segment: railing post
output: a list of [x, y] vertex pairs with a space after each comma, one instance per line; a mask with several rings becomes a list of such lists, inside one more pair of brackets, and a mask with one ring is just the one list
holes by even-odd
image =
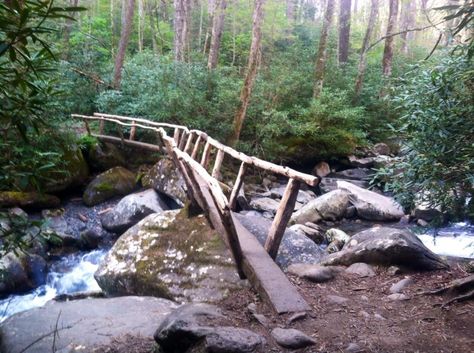
[[198, 152], [201, 139], [201, 136], [199, 135], [195, 142], [193, 150], [191, 156], [192, 159], [196, 159], [197, 154]]
[[83, 122], [84, 120], [85, 127], [88, 135], [91, 135], [91, 132], [90, 127], [88, 121], [84, 119]]
[[183, 151], [183, 152], [188, 153], [189, 153], [190, 150], [192, 145], [193, 138], [193, 134], [194, 133], [190, 132], [187, 139], [185, 147]]
[[183, 129], [179, 140], [180, 140], [178, 147], [181, 151], [182, 150], [184, 149], [186, 142], [187, 144], [186, 135], [187, 134], [186, 130]]
[[213, 177], [218, 180], [220, 179], [220, 170], [225, 154], [223, 150], [219, 149], [218, 148], [216, 158], [212, 172], [212, 177]]
[[270, 228], [265, 244], [265, 248], [269, 254], [274, 259], [276, 259], [277, 253], [287, 225], [293, 212], [300, 186], [300, 182], [291, 178], [289, 180], [279, 206], [273, 222]]
[[130, 132], [129, 140], [132, 141], [135, 139], [136, 131], [135, 121], [133, 119], [132, 124], [132, 126]]
[[99, 134], [102, 135], [103, 135], [105, 126], [105, 120], [103, 120], [101, 119], [99, 123]]
[[201, 160], [200, 164], [206, 169], [207, 169], [209, 163], [209, 159], [211, 148], [211, 146], [209, 142], [206, 142]]
[[242, 162], [237, 176], [235, 182], [234, 186], [232, 190], [231, 195], [229, 199], [229, 209], [233, 211], [235, 210], [236, 206], [236, 201], [243, 183], [243, 179], [247, 168], [247, 164], [244, 162]]
[[178, 145], [179, 145], [180, 130], [177, 128], [175, 128], [174, 131], [173, 138], [177, 146]]

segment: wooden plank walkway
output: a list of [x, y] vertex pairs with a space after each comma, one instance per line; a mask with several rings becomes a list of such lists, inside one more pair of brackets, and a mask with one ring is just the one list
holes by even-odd
[[[276, 257], [285, 229], [294, 207], [300, 184], [303, 182], [314, 186], [318, 181], [316, 177], [295, 171], [254, 157], [250, 157], [218, 142], [199, 130], [188, 130], [185, 126], [153, 122], [143, 119], [98, 113], [93, 116], [73, 115], [71, 117], [83, 120], [88, 134], [95, 136], [101, 140], [149, 150], [166, 152], [172, 159], [176, 167], [182, 174], [187, 186], [190, 201], [201, 208], [211, 224], [223, 238], [231, 253], [240, 277], [248, 279], [254, 288], [274, 309], [278, 314], [308, 311], [310, 307], [274, 261]], [[287, 177], [288, 183], [265, 243], [263, 247], [253, 234], [241, 224], [235, 215], [236, 199], [241, 190], [248, 165]], [[229, 201], [224, 194], [218, 180], [225, 154], [240, 161], [241, 166], [233, 186]], [[137, 127], [155, 132], [162, 146], [135, 141]], [[114, 123], [118, 131], [119, 137], [104, 135], [105, 122]], [[99, 121], [99, 134], [91, 132], [90, 121]], [[212, 172], [208, 172], [213, 149], [217, 150]], [[124, 139], [123, 127], [130, 128], [128, 138]], [[165, 129], [172, 131], [169, 136]]]

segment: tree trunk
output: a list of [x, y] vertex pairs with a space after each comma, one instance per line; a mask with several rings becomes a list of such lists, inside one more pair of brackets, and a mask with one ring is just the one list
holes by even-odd
[[215, 11], [213, 17], [212, 29], [211, 36], [211, 42], [209, 51], [208, 62], [208, 69], [213, 69], [217, 67], [219, 52], [223, 30], [224, 25], [225, 13], [227, 5], [227, 0], [221, 0], [216, 4]]
[[[67, 60], [69, 52], [69, 42], [71, 30], [73, 24], [73, 20], [69, 18], [66, 19], [66, 20], [64, 32], [64, 41], [67, 48], [64, 52], [63, 57], [66, 61]], [[77, 7], [79, 2], [79, 0], [70, 0], [70, 6]], [[68, 15], [72, 16], [70, 17], [75, 17], [75, 12]]]
[[289, 23], [290, 22], [294, 22], [296, 18], [296, 4], [297, 0], [286, 0], [286, 17]]
[[416, 5], [414, 0], [406, 0], [402, 3], [401, 18], [400, 31], [404, 32], [400, 36], [402, 43], [401, 50], [404, 54], [408, 54], [409, 48], [409, 43], [413, 38], [413, 32], [405, 32], [408, 30], [414, 28], [415, 24], [415, 19]]
[[119, 45], [116, 56], [115, 60], [113, 85], [116, 89], [120, 88], [121, 77], [122, 73], [122, 69], [128, 44], [132, 26], [135, 4], [135, 0], [129, 0], [123, 12], [121, 33]]
[[250, 98], [251, 93], [257, 72], [259, 53], [261, 49], [262, 21], [263, 23], [263, 7], [265, 0], [255, 0], [255, 5], [253, 15], [252, 38], [246, 75], [240, 96], [240, 105], [234, 118], [232, 132], [228, 140], [228, 144], [234, 148], [239, 139]]
[[188, 18], [189, 12], [189, 6], [190, 0], [174, 0], [174, 57], [175, 61], [185, 61], [185, 54], [188, 42], [188, 35], [189, 33], [188, 28], [189, 22]]
[[332, 22], [334, 11], [335, 5], [335, 1], [327, 1], [327, 6], [325, 12], [323, 25], [321, 33], [318, 51], [316, 60], [315, 81], [313, 93], [313, 98], [317, 99], [320, 95], [322, 90], [324, 78], [324, 74], [327, 57], [327, 44], [329, 32]]
[[367, 59], [367, 48], [369, 47], [369, 43], [372, 37], [379, 10], [379, 0], [371, 0], [370, 15], [365, 35], [363, 40], [358, 68], [358, 72], [357, 77], [355, 82], [354, 97], [354, 102], [357, 102], [358, 98], [359, 98], [362, 87], [366, 69]]
[[143, 51], [143, 46], [144, 40], [143, 35], [144, 37], [144, 6], [143, 1], [145, 0], [138, 0], [138, 50], [139, 52]]
[[[396, 32], [396, 24], [399, 4], [399, 0], [390, 0], [389, 16], [387, 26], [385, 44], [382, 62], [382, 72], [384, 77], [389, 78], [392, 73], [393, 47], [394, 41], [394, 36], [391, 35]], [[383, 88], [381, 94], [385, 96]]]
[[343, 64], [347, 63], [349, 54], [350, 27], [351, 15], [351, 0], [340, 0], [339, 23], [339, 32], [338, 55], [339, 63]]

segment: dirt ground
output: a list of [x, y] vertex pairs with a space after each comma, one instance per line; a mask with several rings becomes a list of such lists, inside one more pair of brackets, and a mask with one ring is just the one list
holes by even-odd
[[[219, 304], [227, 316], [231, 318], [235, 326], [246, 328], [264, 335], [267, 341], [264, 352], [290, 352], [278, 346], [271, 337], [269, 332], [275, 327], [296, 328], [313, 337], [318, 342], [315, 346], [291, 352], [318, 352], [332, 353], [345, 352], [350, 343], [355, 343], [361, 348], [356, 352], [399, 353], [467, 353], [474, 352], [474, 301], [469, 301], [451, 304], [443, 308], [440, 305], [446, 302], [450, 297], [426, 295], [420, 293], [445, 285], [453, 279], [461, 278], [467, 275], [458, 265], [448, 271], [439, 271], [393, 275], [384, 268], [376, 268], [377, 276], [369, 278], [360, 278], [350, 275], [342, 274], [327, 283], [317, 284], [291, 276], [290, 278], [311, 306], [313, 310], [304, 318], [288, 323], [289, 315], [277, 315], [250, 289], [244, 289], [233, 293]], [[104, 347], [96, 352], [107, 353], [154, 353], [153, 342], [148, 338], [126, 337], [108, 347]], [[403, 301], [391, 301], [387, 299], [390, 286], [409, 275], [415, 282], [403, 292], [411, 299]], [[250, 303], [256, 304], [257, 312], [265, 315], [268, 320], [268, 328], [257, 322], [247, 308]], [[332, 302], [328, 295], [334, 295], [348, 299], [344, 304]]]

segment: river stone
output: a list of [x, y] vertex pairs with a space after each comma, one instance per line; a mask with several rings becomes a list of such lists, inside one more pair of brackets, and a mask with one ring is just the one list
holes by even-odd
[[88, 206], [93, 206], [112, 198], [116, 196], [123, 196], [133, 191], [136, 185], [134, 173], [122, 167], [115, 167], [95, 177], [93, 181], [88, 185], [83, 195], [83, 201]]
[[[307, 190], [299, 190], [298, 193], [296, 201], [298, 203], [305, 204], [315, 198], [316, 198], [316, 196], [313, 191]], [[276, 188], [272, 188], [269, 193], [269, 194], [272, 198], [281, 199], [283, 196], [286, 189], [286, 186], [280, 186]]]
[[328, 163], [323, 161], [315, 165], [312, 170], [312, 174], [321, 178], [325, 177], [331, 173], [331, 169]]
[[289, 266], [287, 270], [289, 273], [308, 280], [314, 282], [319, 283], [329, 281], [335, 277], [336, 270], [332, 268], [319, 265], [305, 264], [294, 264]]
[[47, 274], [47, 263], [43, 258], [37, 255], [21, 253], [18, 256], [13, 253], [8, 253], [0, 259], [0, 297], [15, 293], [20, 293], [28, 291], [37, 287], [45, 283]]
[[337, 184], [339, 188], [348, 192], [349, 194], [350, 203], [356, 208], [358, 216], [367, 220], [380, 221], [397, 221], [404, 216], [403, 208], [393, 199], [359, 187], [346, 181], [338, 181]]
[[325, 241], [325, 237], [321, 230], [321, 229], [301, 224], [295, 224], [291, 226], [290, 225], [289, 229], [299, 234], [307, 236], [309, 238], [317, 244], [319, 245], [323, 243]]
[[395, 293], [388, 295], [387, 298], [388, 299], [392, 301], [405, 301], [410, 299], [410, 297], [404, 294], [400, 293]]
[[183, 207], [187, 199], [186, 190], [186, 185], [183, 177], [180, 172], [176, 168], [172, 160], [168, 158], [164, 158], [159, 161], [142, 177], [141, 182], [144, 188], [153, 188], [157, 191], [169, 196], [179, 207]]
[[[177, 305], [169, 300], [150, 297], [118, 297], [116, 298], [93, 298], [61, 302], [50, 301], [43, 307], [33, 309], [13, 315], [0, 325], [0, 351], [6, 353], [16, 353], [20, 352], [35, 353], [51, 352], [54, 339], [56, 351], [75, 352], [93, 352], [95, 346], [102, 346], [111, 344], [113, 340], [127, 334], [151, 338], [155, 330], [170, 312]], [[57, 335], [53, 334], [57, 323], [58, 330]], [[33, 342], [36, 342], [25, 351], [24, 349]]]
[[35, 192], [3, 191], [0, 191], [0, 208], [21, 207], [26, 207], [39, 209], [46, 208], [52, 208], [60, 206], [60, 200], [57, 196], [45, 194], [42, 194]]
[[339, 179], [354, 180], [367, 181], [371, 179], [371, 174], [373, 174], [370, 169], [364, 168], [355, 168], [351, 169], [347, 169], [342, 171], [336, 172], [330, 174], [329, 177]]
[[439, 256], [431, 252], [421, 241], [418, 237], [408, 230], [404, 230], [387, 227], [375, 227], [355, 234], [342, 250], [326, 257], [321, 263], [325, 265], [339, 265], [348, 266], [354, 263], [360, 262], [390, 266], [394, 265], [407, 267], [418, 270], [426, 270], [445, 269], [449, 267]]
[[234, 327], [216, 327], [210, 329], [201, 342], [190, 350], [189, 353], [251, 353], [262, 352], [262, 349], [265, 343], [265, 339], [258, 334], [246, 329]]
[[259, 198], [255, 198], [250, 201], [250, 207], [258, 211], [272, 213], [270, 214], [275, 215], [280, 203], [277, 201], [271, 198], [265, 197], [261, 197]]
[[331, 228], [326, 231], [325, 236], [327, 240], [328, 243], [335, 242], [336, 242], [341, 245], [339, 246], [341, 247], [350, 240], [350, 236], [343, 231], [339, 229], [335, 228]]
[[[327, 177], [322, 179], [318, 186], [322, 193], [327, 193], [338, 189], [337, 182], [340, 181], [344, 181], [345, 179]], [[351, 180], [351, 184], [352, 183], [362, 188], [367, 188], [370, 186], [369, 182], [361, 180]]]
[[307, 222], [311, 222], [316, 223], [321, 220], [328, 220], [333, 221], [342, 218], [346, 209], [349, 205], [349, 195], [346, 191], [340, 190], [334, 190], [315, 199], [306, 204], [299, 210], [292, 215], [290, 222], [292, 224], [303, 224]]
[[100, 265], [94, 277], [104, 292], [111, 295], [150, 295], [168, 298], [181, 302], [214, 302], [224, 299], [229, 292], [242, 287], [246, 282], [239, 279], [231, 256], [221, 238], [209, 225], [205, 217], [201, 215], [188, 219], [186, 209], [151, 214], [121, 235]]
[[[276, 261], [279, 266], [285, 269], [290, 265], [296, 263], [318, 263], [324, 255], [324, 251], [310, 239], [304, 235], [296, 233], [290, 229], [286, 229], [277, 256]], [[240, 223], [252, 233], [262, 245], [264, 245], [269, 229], [273, 221], [260, 217], [239, 214], [235, 214]]]
[[122, 233], [150, 214], [154, 213], [158, 213], [168, 209], [169, 208], [154, 189], [149, 189], [144, 191], [126, 196], [110, 211], [102, 215], [101, 219], [102, 227], [107, 230], [117, 233]]
[[317, 343], [314, 339], [304, 333], [300, 331], [295, 329], [290, 329], [276, 328], [271, 331], [272, 336], [279, 345], [285, 348], [294, 349], [299, 349], [314, 345]]
[[389, 290], [392, 293], [399, 293], [412, 284], [413, 284], [413, 279], [408, 277], [409, 278], [405, 278], [392, 285]]
[[375, 271], [373, 270], [372, 266], [369, 265], [365, 263], [354, 263], [348, 267], [345, 271], [347, 273], [356, 275], [360, 277], [372, 277], [376, 275]]

